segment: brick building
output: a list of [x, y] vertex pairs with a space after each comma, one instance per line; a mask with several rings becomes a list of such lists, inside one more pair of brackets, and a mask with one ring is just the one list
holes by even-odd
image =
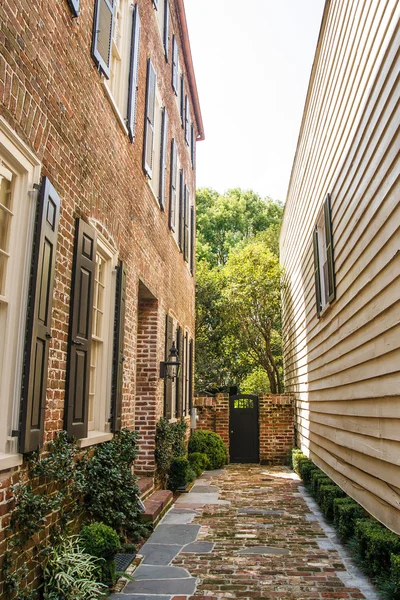
[[[154, 475], [154, 427], [159, 417], [187, 416], [191, 406], [194, 322], [194, 288], [195, 142], [204, 136], [188, 36], [183, 0], [38, 0], [3, 0], [0, 5], [0, 404], [0, 485], [5, 488], [24, 463], [23, 454], [38, 448], [64, 429], [79, 439], [82, 447], [107, 441], [123, 426], [138, 429], [140, 452], [136, 466], [138, 474]], [[175, 339], [183, 365], [179, 380], [165, 385], [158, 368]], [[0, 493], [0, 515], [7, 515], [9, 498]]]

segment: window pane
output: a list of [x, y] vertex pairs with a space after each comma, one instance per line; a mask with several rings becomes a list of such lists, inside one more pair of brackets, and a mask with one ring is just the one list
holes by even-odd
[[3, 255], [0, 254], [0, 295], [4, 296], [5, 294], [5, 279], [7, 263], [7, 257]]

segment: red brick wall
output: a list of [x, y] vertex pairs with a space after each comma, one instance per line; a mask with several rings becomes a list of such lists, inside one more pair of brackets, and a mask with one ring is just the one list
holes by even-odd
[[260, 445], [260, 464], [288, 464], [289, 460], [290, 449], [295, 445], [294, 436], [294, 396], [289, 394], [279, 395], [274, 395], [259, 395], [259, 402]]

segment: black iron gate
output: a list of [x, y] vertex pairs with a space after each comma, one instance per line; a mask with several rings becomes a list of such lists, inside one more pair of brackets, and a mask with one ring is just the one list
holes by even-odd
[[230, 397], [230, 462], [237, 463], [259, 463], [259, 434], [258, 411], [258, 397], [253, 395], [240, 394], [231, 396]]

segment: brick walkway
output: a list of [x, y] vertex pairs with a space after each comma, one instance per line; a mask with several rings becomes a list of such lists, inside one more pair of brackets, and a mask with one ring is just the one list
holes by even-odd
[[307, 496], [298, 479], [289, 469], [278, 467], [263, 467], [252, 465], [230, 465], [224, 470], [205, 473], [196, 483], [190, 494], [182, 494], [142, 549], [145, 559], [134, 575], [136, 581], [127, 585], [123, 593], [114, 596], [115, 600], [199, 600], [203, 598], [221, 600], [236, 598], [244, 600], [269, 599], [291, 600], [334, 599], [360, 599], [375, 600], [379, 597], [364, 577], [360, 574], [338, 542], [333, 530], [322, 519], [315, 504]]

